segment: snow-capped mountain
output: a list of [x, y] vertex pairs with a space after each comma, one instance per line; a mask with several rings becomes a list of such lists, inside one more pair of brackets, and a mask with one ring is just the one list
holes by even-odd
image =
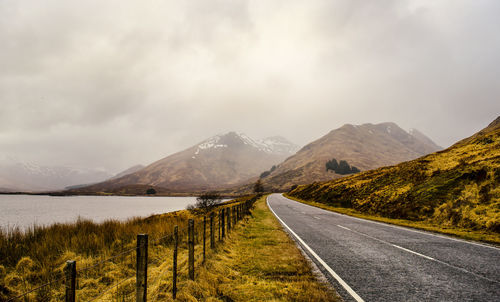
[[261, 143], [265, 145], [275, 154], [292, 155], [296, 153], [300, 148], [300, 146], [292, 143], [285, 138], [280, 136], [272, 136], [274, 137], [269, 137], [262, 140]]
[[8, 192], [15, 191], [26, 191], [31, 192], [55, 190], [59, 190], [72, 185], [84, 183], [94, 183], [102, 181], [112, 176], [109, 172], [101, 169], [80, 168], [57, 166], [43, 166], [32, 163], [16, 162], [9, 162], [5, 160], [0, 163], [0, 191]]
[[202, 150], [222, 148], [228, 148], [228, 143], [234, 146], [242, 143], [255, 149], [270, 154], [292, 155], [301, 148], [297, 145], [280, 136], [269, 137], [261, 140], [255, 140], [243, 133], [230, 132], [222, 135], [217, 135], [210, 138], [198, 145], [195, 155], [198, 155]]
[[134, 173], [78, 190], [82, 192], [123, 192], [132, 193], [131, 187], [143, 190], [144, 186], [153, 186], [171, 192], [191, 192], [223, 188], [237, 184], [256, 176], [292, 155], [299, 147], [281, 137], [274, 137], [261, 140], [255, 140], [242, 133], [230, 132], [229, 133], [213, 136], [187, 149], [164, 158]]

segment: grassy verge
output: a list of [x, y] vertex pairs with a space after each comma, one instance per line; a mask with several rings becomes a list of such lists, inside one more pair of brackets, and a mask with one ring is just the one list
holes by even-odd
[[[56, 280], [51, 286], [36, 290], [27, 296], [28, 301], [64, 301], [64, 283], [60, 280], [66, 260], [77, 260], [77, 299], [81, 301], [133, 301], [135, 293], [135, 236], [139, 233], [150, 233], [148, 275], [148, 299], [152, 301], [171, 301], [173, 240], [170, 235], [175, 224], [179, 226], [180, 244], [178, 254], [178, 301], [335, 301], [335, 293], [315, 279], [307, 263], [295, 245], [281, 229], [279, 224], [272, 215], [261, 198], [255, 205], [251, 215], [239, 221], [223, 242], [217, 242], [216, 249], [211, 251], [207, 240], [207, 261], [202, 264], [202, 220], [186, 210], [142, 219], [138, 218], [123, 222], [113, 221], [97, 224], [90, 221], [79, 221], [72, 224], [59, 224], [48, 227], [35, 228], [25, 233], [18, 231], [0, 234], [0, 302], [37, 288], [39, 285]], [[195, 243], [195, 281], [188, 280], [187, 272], [187, 244], [186, 225], [189, 218], [195, 219], [196, 236]], [[217, 234], [217, 221], [214, 228]]]
[[362, 213], [350, 208], [336, 207], [322, 203], [296, 198], [285, 193], [284, 196], [290, 199], [303, 203], [327, 210], [360, 218], [377, 221], [402, 226], [449, 235], [468, 240], [479, 241], [489, 243], [496, 245], [500, 245], [500, 235], [494, 233], [490, 233], [458, 228], [459, 227], [449, 227], [431, 224], [426, 222], [413, 221], [401, 219], [396, 219], [388, 218]]
[[[149, 234], [149, 257], [151, 264], [147, 269], [153, 282], [159, 276], [170, 276], [166, 270], [171, 264], [173, 241], [173, 230], [175, 225], [179, 226], [180, 247], [179, 256], [179, 268], [184, 265], [187, 252], [186, 238], [188, 219], [195, 219], [196, 233], [201, 234], [202, 218], [189, 211], [185, 210], [142, 218], [132, 218], [126, 221], [109, 220], [102, 223], [95, 223], [89, 220], [78, 219], [75, 223], [59, 223], [48, 226], [36, 226], [26, 231], [15, 229], [8, 230], [0, 229], [0, 302], [33, 290], [27, 297], [30, 301], [58, 301], [63, 299], [63, 269], [67, 260], [77, 261], [78, 278], [77, 297], [84, 301], [94, 298], [127, 278], [131, 279], [116, 286], [116, 290], [109, 292], [108, 296], [125, 296], [134, 291], [135, 273], [135, 251], [137, 234]], [[197, 239], [197, 252], [199, 256], [200, 235]], [[48, 283], [52, 284], [39, 289], [37, 287]], [[241, 201], [248, 199], [248, 197], [239, 199]]]
[[308, 264], [294, 243], [282, 229], [279, 223], [266, 206], [265, 199], [261, 198], [256, 204], [252, 214], [253, 218], [242, 220], [230, 234], [224, 245], [220, 245], [217, 250], [210, 254], [206, 264], [200, 268], [197, 278], [198, 282], [186, 282], [180, 292], [179, 297], [181, 301], [194, 301], [198, 300], [207, 301], [338, 301], [334, 292], [325, 285], [317, 281]]

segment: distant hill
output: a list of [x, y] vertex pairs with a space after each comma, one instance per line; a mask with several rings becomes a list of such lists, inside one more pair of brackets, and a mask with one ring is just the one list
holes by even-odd
[[[110, 178], [105, 180], [110, 180], [119, 178], [126, 175], [136, 172], [140, 170], [146, 166], [140, 165], [135, 165], [123, 171], [118, 173]], [[101, 179], [100, 181], [91, 183], [74, 185], [68, 186], [64, 188], [67, 190], [71, 190], [78, 189], [90, 186], [94, 184], [102, 181]]]
[[84, 183], [93, 183], [102, 181], [112, 176], [106, 171], [98, 169], [89, 169], [58, 166], [42, 166], [32, 163], [19, 162], [3, 160], [0, 164], [0, 192], [36, 192], [56, 190], [61, 190], [69, 186]]
[[476, 134], [457, 143], [445, 150], [397, 165], [364, 172], [347, 177], [326, 182], [300, 186], [288, 193], [292, 196], [307, 200], [312, 200], [337, 206], [350, 207], [361, 212], [385, 217], [429, 222], [445, 226], [458, 227], [475, 230], [484, 230], [500, 233], [500, 116], [487, 127]]
[[[263, 171], [270, 168], [296, 152], [298, 146], [281, 137], [272, 137], [261, 140], [255, 140], [241, 133], [229, 132], [229, 133], [212, 137], [192, 147], [159, 160], [140, 170], [127, 175], [73, 191], [73, 193], [93, 193], [97, 192], [128, 193], [135, 192], [130, 187], [143, 189], [147, 185], [164, 192], [195, 192], [222, 188], [235, 185], [258, 175]], [[138, 190], [137, 194], [145, 194]]]
[[292, 185], [309, 183], [317, 181], [322, 181], [345, 176], [337, 173], [332, 170], [327, 170], [325, 166], [327, 162], [333, 159], [347, 161], [347, 163], [363, 171], [394, 164], [416, 158], [429, 153], [442, 149], [420, 132], [413, 130], [408, 133], [394, 123], [380, 123], [382, 124], [345, 125], [333, 131], [304, 147], [294, 155], [285, 160], [266, 176], [261, 179], [266, 189], [279, 191], [289, 189]]
[[140, 164], [131, 167], [117, 174], [111, 178], [109, 179], [115, 179], [131, 174], [136, 172], [144, 168], [145, 168], [145, 166]]

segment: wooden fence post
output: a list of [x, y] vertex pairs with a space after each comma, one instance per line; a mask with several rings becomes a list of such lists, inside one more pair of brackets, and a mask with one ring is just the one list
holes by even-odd
[[218, 216], [218, 240], [221, 241], [221, 212], [219, 209]]
[[236, 210], [238, 208], [235, 206], [232, 207], [233, 217], [233, 225], [236, 224], [237, 220], [237, 214]]
[[225, 211], [224, 207], [221, 211], [222, 215], [221, 213], [221, 229], [222, 227], [221, 232], [222, 232], [221, 237], [224, 238], [225, 238]]
[[214, 226], [213, 224], [214, 214], [213, 211], [210, 215], [210, 246], [212, 250], [213, 248], [214, 250], [215, 246], [214, 238], [215, 236], [213, 228]]
[[204, 216], [203, 219], [203, 263], [205, 263], [206, 257], [206, 216]]
[[137, 234], [136, 265], [136, 302], [146, 302], [147, 298], [147, 273], [148, 251], [148, 234]]
[[227, 216], [227, 229], [228, 235], [231, 229], [231, 207], [227, 207], [229, 208], [226, 208]]
[[64, 269], [65, 277], [65, 290], [66, 288], [65, 297], [65, 302], [75, 302], [76, 300], [76, 261], [71, 261], [71, 260], [66, 262], [66, 265]]
[[189, 219], [188, 226], [188, 260], [189, 274], [189, 278], [194, 281], [194, 221], [193, 219]]
[[172, 297], [175, 301], [176, 297], [177, 291], [177, 265], [178, 245], [178, 227], [177, 224], [174, 228], [174, 242], [173, 261], [173, 278], [172, 293]]

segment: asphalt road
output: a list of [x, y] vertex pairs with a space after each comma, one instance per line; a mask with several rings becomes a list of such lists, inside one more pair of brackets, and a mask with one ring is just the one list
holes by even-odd
[[490, 246], [421, 231], [365, 220], [335, 213], [290, 200], [278, 193], [268, 196], [268, 204], [271, 209], [302, 246], [345, 300], [352, 301], [500, 301], [500, 249]]

